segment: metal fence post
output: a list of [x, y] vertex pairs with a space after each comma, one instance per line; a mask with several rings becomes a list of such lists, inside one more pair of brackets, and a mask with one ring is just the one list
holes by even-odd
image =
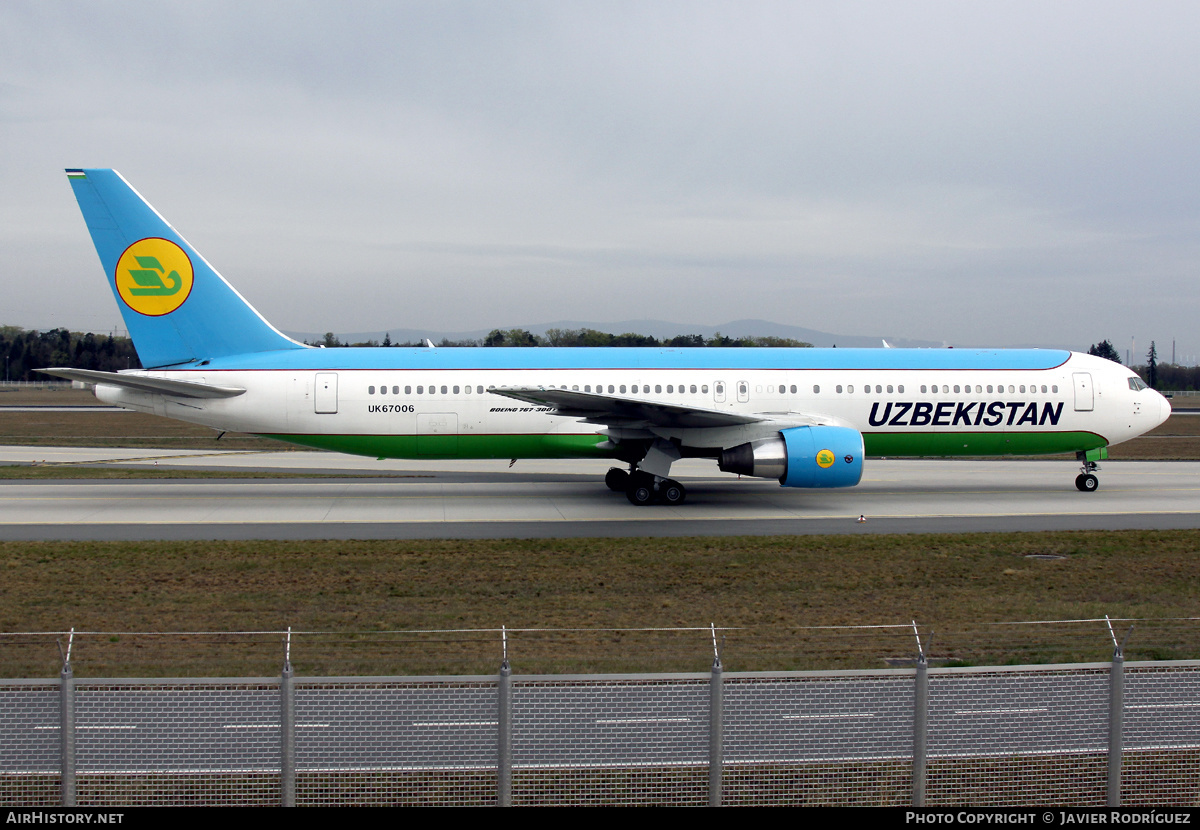
[[927, 775], [928, 698], [928, 662], [925, 649], [921, 645], [915, 622], [913, 626], [917, 639], [918, 652], [916, 667], [914, 695], [913, 728], [912, 795], [912, 807], [924, 807]]
[[502, 661], [500, 669], [498, 688], [498, 747], [497, 770], [497, 805], [503, 807], [511, 806], [512, 769], [511, 680], [511, 669], [507, 654], [507, 644], [506, 629], [502, 628]]
[[[1123, 750], [1123, 716], [1124, 712], [1123, 695], [1123, 642], [1118, 642], [1112, 629], [1111, 620], [1105, 617], [1113, 644], [1113, 655], [1110, 668], [1109, 685], [1109, 708], [1108, 717], [1109, 723], [1108, 746], [1107, 789], [1106, 806], [1118, 808], [1121, 804], [1121, 793]], [[1126, 635], [1126, 641], [1132, 630], [1132, 625]]]
[[291, 630], [289, 626], [285, 643], [285, 657], [281, 674], [280, 687], [280, 699], [281, 711], [280, 715], [281, 731], [280, 741], [281, 751], [280, 770], [281, 804], [285, 807], [295, 807], [295, 707], [293, 677], [293, 672], [290, 662], [290, 644]]
[[723, 768], [723, 670], [715, 632], [715, 624], [711, 625], [714, 654], [710, 679], [709, 799], [709, 807], [720, 807], [722, 802]]
[[62, 660], [62, 668], [60, 674], [60, 725], [61, 802], [63, 807], [76, 807], [75, 685], [70, 661], [74, 631], [72, 627], [65, 653], [60, 649]]

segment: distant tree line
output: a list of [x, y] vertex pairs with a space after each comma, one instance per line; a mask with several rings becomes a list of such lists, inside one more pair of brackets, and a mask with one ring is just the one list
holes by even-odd
[[46, 381], [52, 378], [33, 371], [40, 368], [67, 367], [111, 371], [142, 367], [129, 337], [71, 332], [63, 328], [46, 331], [28, 330], [11, 326], [0, 326], [0, 355], [4, 359], [3, 375], [0, 380], [25, 381]]
[[[575, 329], [550, 328], [542, 337], [523, 329], [495, 329], [482, 339], [451, 340], [444, 338], [435, 346], [444, 347], [656, 347], [679, 348], [706, 347], [785, 347], [800, 348], [811, 347], [812, 343], [772, 336], [731, 338], [717, 333], [707, 338], [702, 335], [692, 334], [660, 339], [647, 335], [628, 333], [616, 335], [587, 328]], [[351, 346], [386, 347], [424, 347], [425, 341], [393, 343], [388, 333], [382, 342], [371, 340], [354, 343], [343, 343], [330, 331], [324, 337], [308, 344], [329, 347]]]
[[[1150, 387], [1162, 391], [1200, 391], [1200, 366], [1184, 366], [1176, 364], [1159, 362], [1156, 343], [1152, 341], [1144, 364], [1129, 367], [1140, 376]], [[1109, 359], [1118, 363], [1122, 363], [1119, 355], [1112, 345], [1110, 341], [1104, 340], [1090, 348], [1087, 353]]]
[[[41, 331], [0, 325], [0, 352], [6, 373], [0, 380], [25, 381], [44, 380], [48, 377], [34, 372], [38, 368], [68, 367], [109, 371], [142, 367], [129, 337], [74, 332], [64, 329]], [[772, 336], [731, 338], [717, 333], [710, 337], [694, 334], [661, 339], [636, 333], [612, 334], [582, 327], [578, 329], [548, 329], [543, 337], [522, 329], [494, 330], [481, 340], [470, 339], [455, 341], [443, 338], [438, 347], [656, 347], [679, 348], [706, 347], [811, 347], [811, 343]], [[1152, 387], [1164, 391], [1200, 390], [1200, 366], [1184, 366], [1158, 361], [1156, 345], [1153, 341], [1144, 364], [1130, 367]], [[388, 334], [382, 342], [372, 340], [344, 344], [331, 332], [309, 345], [331, 347], [355, 346], [424, 347], [424, 342], [393, 343]], [[1088, 353], [1122, 363], [1110, 341], [1105, 340], [1089, 348]]]

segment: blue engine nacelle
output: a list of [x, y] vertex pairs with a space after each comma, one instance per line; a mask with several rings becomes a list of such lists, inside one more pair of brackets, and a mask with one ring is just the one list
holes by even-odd
[[791, 427], [780, 431], [778, 436], [747, 443], [722, 452], [719, 463], [720, 469], [727, 472], [766, 478], [777, 478], [783, 486], [813, 488], [849, 487], [857, 485], [861, 479], [864, 446], [861, 433], [851, 428], [835, 426]]

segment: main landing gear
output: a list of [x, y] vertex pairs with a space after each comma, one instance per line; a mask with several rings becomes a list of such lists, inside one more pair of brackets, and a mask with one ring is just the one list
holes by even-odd
[[1093, 492], [1098, 489], [1098, 479], [1094, 472], [1099, 469], [1098, 465], [1093, 461], [1085, 461], [1082, 467], [1080, 473], [1075, 480], [1075, 485], [1078, 490], [1085, 492]]
[[683, 485], [672, 479], [655, 476], [649, 473], [633, 469], [628, 471], [617, 468], [610, 468], [605, 477], [605, 484], [611, 490], [625, 493], [630, 503], [636, 506], [645, 506], [656, 502], [673, 506], [682, 504], [686, 498], [686, 490]]

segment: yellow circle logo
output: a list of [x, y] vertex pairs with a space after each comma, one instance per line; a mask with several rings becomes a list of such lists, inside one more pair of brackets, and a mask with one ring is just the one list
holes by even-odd
[[816, 461], [819, 466], [823, 468], [829, 468], [835, 463], [836, 457], [829, 449], [823, 449], [816, 454]]
[[189, 295], [193, 285], [193, 269], [190, 259], [183, 249], [173, 242], [159, 238], [147, 238], [135, 242], [127, 248], [118, 261], [115, 278], [117, 289], [123, 301], [133, 310], [146, 316], [162, 316], [172, 312], [182, 305]]

